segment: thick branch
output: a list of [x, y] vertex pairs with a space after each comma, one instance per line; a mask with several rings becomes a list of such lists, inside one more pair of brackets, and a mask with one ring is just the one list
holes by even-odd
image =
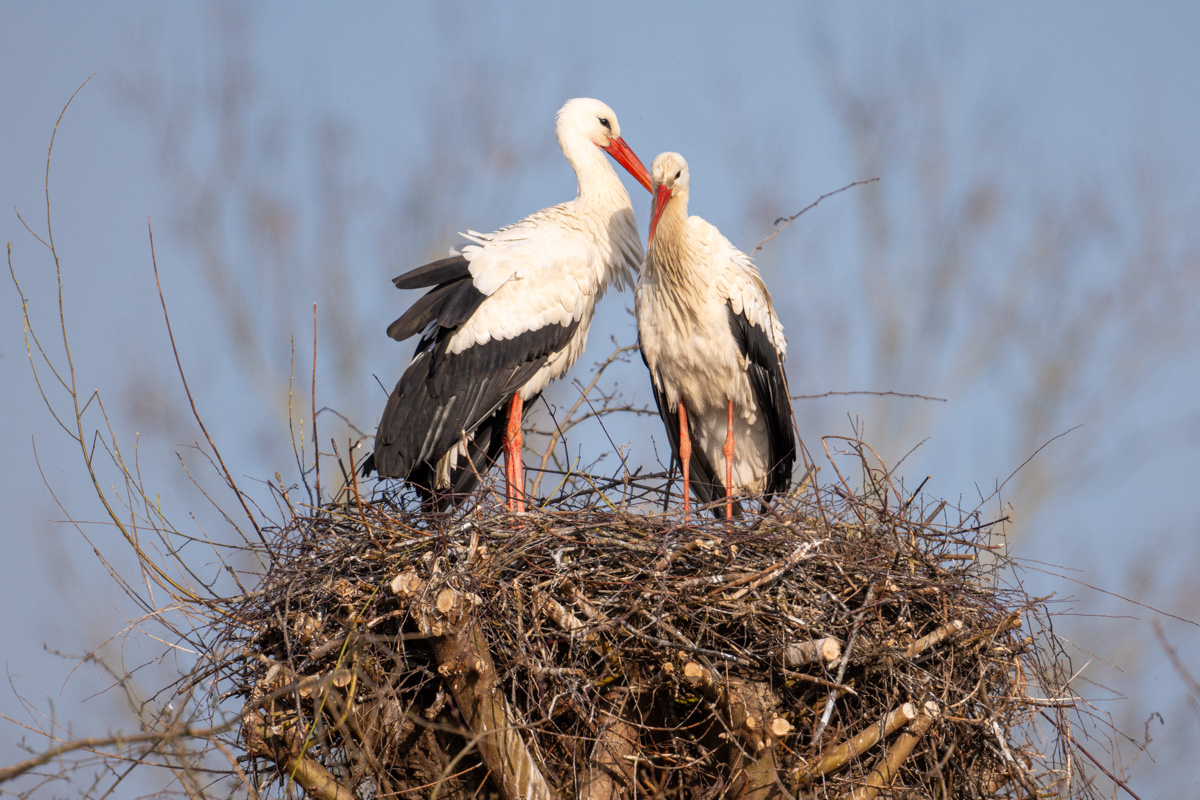
[[776, 657], [777, 662], [786, 669], [797, 669], [815, 663], [829, 663], [837, 659], [841, 654], [841, 644], [836, 638], [822, 638], [814, 640], [789, 643], [782, 647]]
[[276, 764], [280, 774], [303, 788], [308, 795], [316, 800], [356, 800], [356, 794], [338, 780], [314, 758], [305, 755], [304, 736], [291, 723], [273, 730], [267, 724], [263, 711], [253, 711], [243, 717], [243, 731], [246, 741], [248, 754], [269, 759]]
[[964, 623], [960, 620], [952, 620], [951, 622], [941, 626], [930, 633], [911, 643], [903, 653], [906, 658], [912, 658], [922, 653], [926, 650], [944, 641], [962, 630]]
[[916, 707], [911, 703], [906, 703], [889, 713], [877, 724], [872, 725], [850, 739], [840, 744], [829, 748], [811, 765], [798, 771], [795, 778], [795, 784], [802, 784], [840, 769], [884, 738], [890, 735], [916, 717], [918, 713]]
[[848, 800], [873, 800], [886, 787], [891, 786], [904, 762], [911, 754], [921, 736], [931, 727], [934, 718], [939, 712], [937, 705], [929, 701], [919, 715], [907, 725], [907, 729], [898, 736], [896, 740], [872, 772], [866, 777], [865, 781], [848, 796]]
[[779, 767], [776, 758], [779, 735], [791, 730], [791, 726], [776, 714], [779, 702], [767, 683], [730, 681], [727, 691], [727, 705], [730, 727], [741, 735], [730, 742], [731, 797], [737, 797], [743, 800], [768, 800], [780, 795]]
[[605, 722], [597, 737], [588, 769], [580, 785], [579, 800], [614, 800], [635, 797], [635, 785], [629, 758], [637, 753], [638, 743], [638, 729], [624, 717], [629, 704], [628, 698], [611, 713], [604, 713]]
[[498, 784], [505, 800], [553, 800], [554, 795], [519, 732], [513, 724], [486, 641], [477, 623], [470, 615], [470, 606], [478, 599], [447, 587], [440, 589], [431, 605], [427, 583], [412, 571], [397, 576], [390, 585], [394, 592], [410, 601], [410, 613], [424, 632], [433, 634], [431, 644], [442, 675], [466, 723], [475, 735], [481, 758]]
[[723, 681], [709, 669], [693, 660], [684, 665], [683, 676], [686, 683], [699, 691], [725, 713], [731, 737], [729, 763], [732, 779], [730, 796], [751, 800], [766, 800], [777, 795], [780, 783], [776, 758], [779, 740], [793, 730], [791, 724], [777, 713], [781, 703], [768, 684], [736, 680]]

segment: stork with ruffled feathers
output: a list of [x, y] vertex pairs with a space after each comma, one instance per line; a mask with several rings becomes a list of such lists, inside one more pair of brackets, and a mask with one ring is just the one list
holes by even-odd
[[466, 497], [504, 449], [508, 508], [519, 513], [525, 505], [521, 428], [524, 411], [552, 380], [563, 375], [582, 354], [597, 301], [609, 286], [627, 284], [644, 257], [629, 194], [606, 157], [607, 152], [649, 190], [649, 172], [623, 140], [615, 112], [601, 101], [581, 97], [567, 102], [556, 115], [557, 140], [578, 181], [577, 198], [542, 210], [492, 233], [468, 232], [460, 253], [413, 270], [392, 281], [400, 289], [429, 288], [427, 292], [388, 328], [388, 335], [399, 341], [420, 333], [415, 355], [391, 393], [379, 424], [373, 452], [363, 464], [363, 473], [404, 479], [421, 494], [423, 508], [443, 510]]
[[635, 305], [641, 354], [651, 374], [654, 395], [675, 457], [681, 463], [685, 513], [692, 490], [703, 504], [726, 501], [714, 510], [728, 518], [742, 512], [735, 495], [756, 495], [765, 499], [789, 489], [796, 450], [792, 413], [783, 366], [787, 344], [768, 291], [753, 263], [711, 224], [687, 213], [690, 176], [684, 157], [670, 152], [659, 155], [652, 164], [652, 214], [649, 243], [637, 286]]

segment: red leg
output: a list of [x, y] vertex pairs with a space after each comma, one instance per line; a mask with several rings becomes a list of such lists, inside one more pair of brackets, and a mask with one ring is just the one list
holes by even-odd
[[509, 407], [509, 412], [505, 434], [505, 462], [507, 490], [507, 510], [523, 513], [525, 509], [522, 455], [522, 429], [523, 401], [519, 394], [514, 394]]
[[513, 508], [514, 499], [512, 490], [513, 484], [513, 477], [510, 436], [511, 422], [511, 402], [510, 400], [509, 412], [506, 418], [506, 425], [503, 444], [503, 449], [505, 473], [506, 507], [511, 512]]
[[688, 513], [690, 506], [690, 457], [692, 450], [688, 431], [686, 411], [682, 396], [678, 404], [679, 430], [679, 450], [682, 472], [684, 513]]
[[523, 401], [519, 395], [514, 395], [513, 406], [513, 414], [514, 420], [512, 424], [515, 431], [513, 438], [513, 464], [515, 503], [515, 512], [524, 513], [526, 509], [525, 502], [525, 488], [523, 468], [523, 433], [522, 429], [523, 413]]
[[723, 449], [726, 465], [726, 478], [725, 482], [726, 494], [726, 519], [732, 519], [732, 469], [734, 449], [733, 416], [733, 401], [728, 400], [727, 437]]
[[503, 452], [505, 475], [506, 505], [510, 512], [512, 509], [513, 498], [512, 495], [512, 474], [511, 451], [509, 440], [508, 428], [511, 415], [511, 402], [510, 400], [509, 413], [506, 417], [506, 425], [503, 443]]

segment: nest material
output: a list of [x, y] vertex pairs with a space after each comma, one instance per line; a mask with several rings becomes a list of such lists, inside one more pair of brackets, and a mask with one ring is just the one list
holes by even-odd
[[992, 528], [971, 516], [948, 525], [944, 505], [934, 511], [823, 491], [730, 524], [705, 518], [586, 509], [535, 512], [516, 517], [482, 506], [454, 518], [403, 512], [384, 502], [329, 506], [293, 519], [274, 545], [274, 560], [259, 590], [242, 601], [235, 633], [254, 667], [243, 673], [244, 742], [260, 776], [298, 783], [314, 796], [561, 797], [872, 797], [992, 798], [1071, 794], [1062, 705], [1044, 698], [1063, 659], [1047, 633], [1048, 613], [1018, 589], [1000, 588], [997, 576], [1008, 568], [992, 545]]

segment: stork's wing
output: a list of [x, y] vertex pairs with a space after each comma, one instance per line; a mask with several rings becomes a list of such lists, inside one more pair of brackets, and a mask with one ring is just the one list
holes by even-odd
[[500, 339], [469, 347], [458, 353], [449, 353], [446, 346], [452, 331], [445, 329], [422, 340], [416, 355], [390, 395], [377, 432], [374, 454], [374, 467], [382, 477], [408, 478], [422, 463], [431, 465], [459, 444], [465, 434], [470, 438], [480, 424], [492, 417], [546, 362], [550, 355], [566, 346], [579, 325], [575, 323], [566, 326], [550, 325], [510, 339]]
[[766, 334], [769, 347], [780, 355], [781, 359], [786, 356], [786, 341], [781, 324], [774, 311], [769, 291], [752, 261], [748, 256], [738, 249], [714, 226], [695, 216], [689, 218], [689, 225], [693, 234], [703, 243], [702, 248], [709, 256], [715, 276], [717, 292], [728, 302], [734, 313], [742, 315], [750, 325], [757, 326]]
[[473, 285], [467, 259], [462, 256], [454, 256], [416, 269], [393, 280], [398, 288], [409, 289], [430, 286], [434, 287], [419, 299], [399, 318], [388, 327], [387, 333], [393, 339], [401, 341], [424, 330], [434, 322], [444, 328], [452, 328], [469, 319], [487, 297]]
[[768, 495], [786, 491], [790, 487], [792, 469], [797, 455], [791, 405], [788, 395], [781, 356], [765, 330], [757, 324], [752, 324], [746, 314], [735, 312], [732, 302], [727, 305], [730, 327], [740, 352], [747, 362], [747, 372], [759, 412], [763, 414], [767, 425], [769, 470], [764, 493]]
[[693, 231], [704, 240], [704, 248], [712, 255], [718, 290], [726, 298], [730, 329], [747, 364], [747, 372], [759, 411], [765, 416], [769, 443], [769, 468], [764, 495], [786, 491], [791, 485], [791, 473], [796, 457], [796, 447], [790, 400], [788, 396], [783, 364], [786, 353], [786, 341], [781, 324], [774, 311], [769, 292], [750, 258], [731, 244], [715, 227], [697, 217], [688, 219]]
[[434, 286], [463, 278], [469, 276], [469, 261], [461, 255], [454, 255], [416, 268], [393, 279], [395, 286], [400, 289], [413, 289]]

